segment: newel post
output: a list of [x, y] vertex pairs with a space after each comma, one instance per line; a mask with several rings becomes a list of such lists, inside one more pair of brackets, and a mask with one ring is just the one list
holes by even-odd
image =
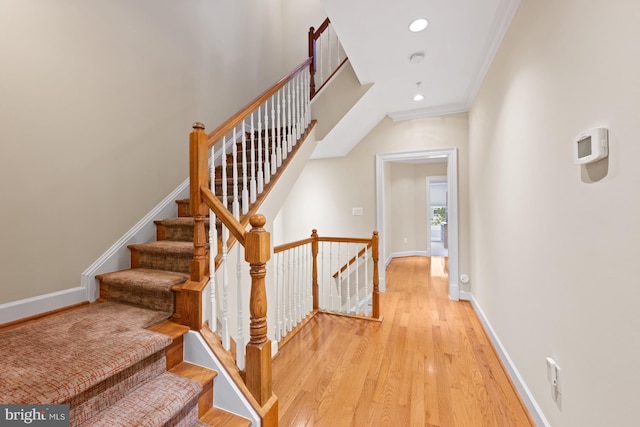
[[265, 216], [257, 214], [250, 217], [251, 230], [245, 234], [245, 259], [250, 265], [251, 284], [250, 307], [250, 340], [246, 347], [246, 361], [245, 366], [247, 386], [260, 405], [264, 405], [272, 397], [271, 342], [267, 336], [267, 304], [265, 278], [266, 274], [266, 263], [270, 257], [270, 234], [262, 228], [266, 222]]
[[308, 56], [313, 58], [313, 59], [309, 67], [310, 77], [310, 97], [313, 98], [315, 94], [315, 75], [316, 67], [315, 69], [316, 64], [315, 43], [315, 28], [311, 26], [309, 30], [308, 43]]
[[205, 219], [208, 209], [201, 196], [201, 186], [208, 186], [208, 138], [204, 131], [205, 127], [202, 123], [196, 122], [193, 126], [193, 130], [190, 134], [190, 212], [194, 219], [194, 257], [190, 265], [190, 281], [199, 282], [203, 280], [206, 273], [207, 264], [206, 257], [206, 244]]
[[380, 313], [379, 290], [379, 262], [379, 236], [378, 231], [374, 231], [371, 242], [372, 242], [373, 275], [373, 282], [372, 305], [372, 317], [380, 320]]
[[317, 264], [318, 248], [318, 234], [316, 229], [313, 229], [311, 234], [312, 242], [312, 290], [313, 306], [313, 310], [319, 310], [319, 295], [318, 272]]

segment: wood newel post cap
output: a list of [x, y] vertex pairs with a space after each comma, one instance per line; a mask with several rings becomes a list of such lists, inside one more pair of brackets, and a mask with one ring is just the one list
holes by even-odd
[[200, 122], [194, 122], [193, 126], [192, 126], [194, 130], [198, 131], [199, 130], [204, 131], [205, 127], [205, 125]]
[[311, 237], [312, 235], [312, 237], [316, 237], [318, 236], [317, 229], [312, 229]]
[[249, 222], [252, 227], [252, 231], [261, 231], [265, 230], [263, 228], [266, 223], [266, 217], [263, 215], [259, 214], [255, 214], [250, 217]]
[[374, 231], [373, 234], [373, 236], [378, 237], [379, 233], [378, 231]]

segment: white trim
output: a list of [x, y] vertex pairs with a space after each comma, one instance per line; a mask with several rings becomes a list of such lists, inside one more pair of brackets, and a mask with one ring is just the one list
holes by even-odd
[[130, 268], [130, 253], [127, 246], [131, 244], [148, 242], [156, 240], [156, 233], [155, 220], [175, 217], [177, 210], [175, 200], [188, 198], [189, 188], [189, 179], [187, 179], [167, 196], [103, 254], [81, 274], [81, 285], [86, 291], [86, 300], [93, 302], [98, 298], [99, 289], [95, 276], [98, 274]]
[[[459, 266], [458, 211], [458, 171], [457, 148], [446, 148], [381, 154], [376, 154], [376, 227], [379, 232], [380, 258], [386, 260], [389, 255], [385, 251], [385, 237], [384, 226], [385, 220], [384, 163], [388, 161], [410, 161], [415, 164], [417, 160], [427, 162], [437, 159], [447, 161], [447, 178], [449, 198], [449, 210], [448, 214], [449, 224], [448, 228], [449, 278], [449, 295], [452, 300], [459, 300], [459, 294], [458, 278]], [[386, 270], [382, 269], [379, 273], [380, 283], [384, 283]]]
[[461, 113], [465, 113], [469, 111], [469, 104], [465, 103], [456, 103], [445, 105], [435, 106], [419, 109], [391, 112], [387, 114], [392, 121], [400, 121], [418, 119], [430, 117], [434, 117]]
[[491, 65], [501, 43], [520, 5], [520, 0], [501, 0], [499, 5], [491, 27], [493, 30], [485, 49], [483, 51], [487, 53], [481, 56], [479, 63], [474, 69], [479, 70], [475, 74], [475, 78], [470, 81], [465, 94], [465, 104], [469, 110], [477, 94]]
[[214, 381], [214, 406], [216, 407], [251, 420], [252, 427], [256, 427], [260, 426], [260, 418], [256, 412], [249, 403], [221, 363], [198, 332], [190, 331], [184, 337], [184, 360], [219, 372]]
[[389, 258], [387, 264], [392, 260], [390, 259], [401, 257], [420, 256], [424, 257], [425, 256], [429, 256], [427, 252], [425, 251], [407, 251], [403, 252], [395, 252], [389, 255]]
[[550, 425], [536, 401], [533, 395], [527, 386], [512, 360], [497, 335], [473, 294], [469, 292], [461, 292], [461, 299], [469, 300], [491, 341], [509, 376], [515, 385], [529, 412], [538, 426], [550, 427]]
[[2, 304], [0, 306], [0, 324], [55, 310], [79, 303], [86, 302], [86, 292], [85, 288], [79, 286], [77, 287], [42, 295]]

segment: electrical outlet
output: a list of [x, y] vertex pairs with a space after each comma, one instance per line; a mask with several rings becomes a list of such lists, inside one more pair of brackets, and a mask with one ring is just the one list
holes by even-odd
[[547, 356], [546, 360], [547, 372], [547, 379], [551, 386], [551, 396], [554, 401], [559, 405], [561, 405], [561, 395], [562, 391], [561, 382], [561, 369], [553, 358]]
[[352, 215], [355, 216], [362, 216], [363, 214], [363, 208], [361, 207], [353, 207], [352, 210]]

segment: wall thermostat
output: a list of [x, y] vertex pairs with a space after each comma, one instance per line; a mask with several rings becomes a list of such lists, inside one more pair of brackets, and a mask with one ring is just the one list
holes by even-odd
[[574, 140], [574, 164], [588, 164], [604, 158], [608, 156], [608, 132], [607, 128], [593, 128], [581, 132]]

